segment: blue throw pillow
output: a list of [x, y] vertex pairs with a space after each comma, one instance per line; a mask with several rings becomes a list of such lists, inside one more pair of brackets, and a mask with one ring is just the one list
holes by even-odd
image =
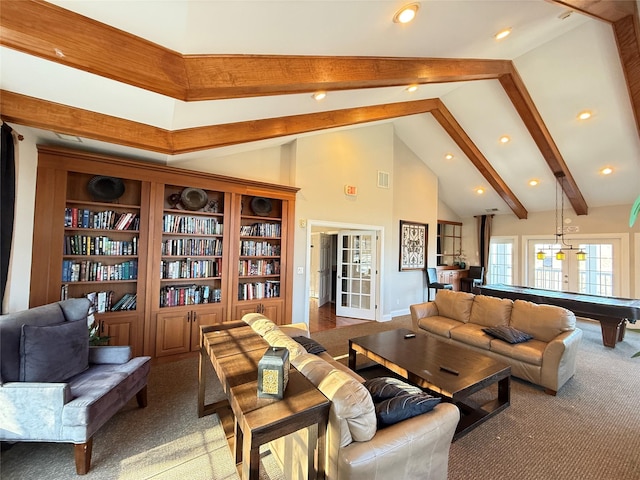
[[525, 332], [520, 331], [512, 327], [508, 326], [498, 326], [492, 327], [483, 328], [482, 331], [493, 337], [507, 342], [511, 344], [515, 344], [525, 342], [534, 338], [533, 336]]
[[308, 337], [302, 336], [295, 336], [297, 337], [292, 337], [296, 342], [303, 346], [308, 353], [314, 354], [318, 354], [327, 351], [324, 347], [316, 341]]
[[408, 394], [419, 394], [423, 393], [419, 387], [412, 385], [392, 377], [380, 377], [367, 380], [363, 384], [371, 394], [374, 402], [379, 402], [399, 395]]
[[76, 321], [67, 321], [59, 324], [42, 326], [30, 325], [23, 325], [20, 349], [20, 381], [27, 382], [62, 382], [88, 368], [89, 342], [89, 333], [86, 321], [80, 320]]
[[379, 429], [380, 428], [394, 424], [404, 420], [430, 411], [439, 403], [441, 399], [425, 393], [419, 394], [403, 394], [387, 399], [375, 404], [376, 416]]

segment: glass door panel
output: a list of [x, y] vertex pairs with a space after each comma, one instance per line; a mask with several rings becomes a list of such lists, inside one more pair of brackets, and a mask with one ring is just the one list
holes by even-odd
[[364, 319], [375, 319], [375, 283], [376, 267], [375, 263], [376, 255], [376, 233], [369, 231], [343, 231], [338, 233], [338, 261], [339, 265], [338, 286], [336, 309], [336, 315], [341, 316]]

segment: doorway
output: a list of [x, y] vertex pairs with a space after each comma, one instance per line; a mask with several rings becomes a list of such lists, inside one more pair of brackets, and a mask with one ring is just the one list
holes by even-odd
[[359, 225], [309, 220], [307, 224], [307, 262], [306, 289], [307, 321], [310, 331], [317, 331], [380, 319], [381, 270], [382, 226]]

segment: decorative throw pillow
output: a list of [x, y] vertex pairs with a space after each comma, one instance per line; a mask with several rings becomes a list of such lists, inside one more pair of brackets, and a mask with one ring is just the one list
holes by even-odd
[[515, 344], [525, 342], [529, 340], [533, 339], [533, 336], [527, 333], [521, 331], [509, 326], [497, 326], [484, 328], [482, 330], [489, 335], [507, 342], [511, 344]]
[[378, 402], [401, 395], [411, 394], [416, 395], [422, 394], [423, 392], [419, 387], [412, 385], [392, 377], [379, 377], [366, 380], [363, 384], [370, 393], [374, 402]]
[[385, 427], [430, 411], [439, 403], [441, 399], [430, 395], [426, 393], [418, 394], [403, 394], [387, 399], [375, 404], [376, 416], [379, 428]]
[[86, 321], [69, 321], [58, 324], [45, 326], [23, 325], [22, 330], [20, 350], [20, 380], [26, 382], [62, 382], [88, 368], [89, 342], [89, 335]]
[[324, 347], [316, 341], [310, 338], [303, 336], [296, 336], [291, 338], [304, 347], [307, 352], [313, 354], [317, 354], [327, 351]]

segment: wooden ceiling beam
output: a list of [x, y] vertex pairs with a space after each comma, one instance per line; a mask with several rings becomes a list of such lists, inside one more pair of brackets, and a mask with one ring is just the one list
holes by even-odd
[[434, 117], [443, 128], [470, 160], [476, 168], [491, 185], [493, 188], [519, 219], [527, 219], [528, 213], [526, 209], [491, 165], [486, 158], [446, 107], [443, 102], [438, 99], [439, 107], [431, 112]]
[[539, 150], [555, 176], [564, 178], [562, 185], [565, 193], [574, 210], [577, 215], [588, 215], [588, 208], [585, 200], [544, 122], [515, 67], [511, 73], [499, 79], [502, 86], [530, 133]]
[[636, 10], [635, 0], [546, 0], [550, 3], [558, 4], [567, 8], [581, 13], [610, 23], [614, 23], [629, 15], [633, 15]]

